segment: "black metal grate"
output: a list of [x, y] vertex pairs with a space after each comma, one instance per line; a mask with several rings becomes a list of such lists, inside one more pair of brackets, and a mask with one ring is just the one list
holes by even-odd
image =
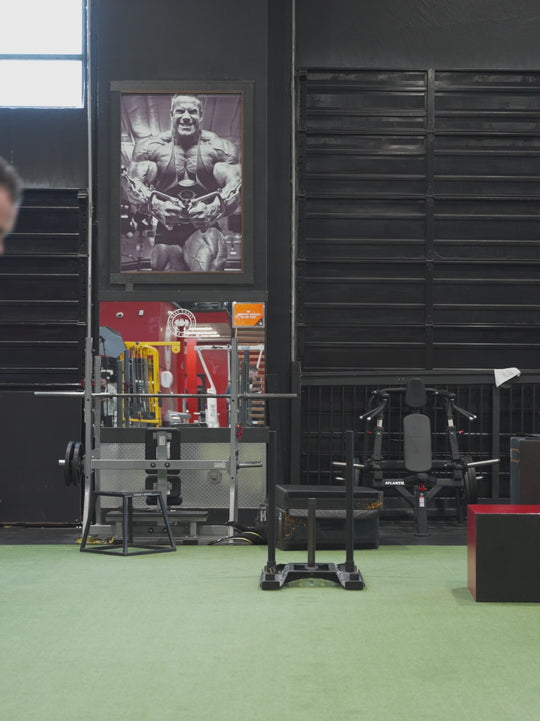
[[[429, 386], [454, 392], [456, 396], [456, 404], [477, 415], [477, 419], [470, 422], [458, 415], [455, 422], [460, 434], [459, 448], [462, 454], [471, 456], [473, 460], [484, 460], [495, 457], [501, 458], [500, 466], [484, 467], [479, 475], [479, 494], [486, 498], [510, 498], [509, 473], [510, 441], [512, 436], [520, 436], [538, 433], [540, 418], [540, 378], [534, 376], [498, 390], [492, 382], [460, 384], [428, 381]], [[330, 484], [335, 482], [336, 471], [331, 462], [345, 460], [345, 431], [354, 430], [357, 457], [361, 459], [366, 423], [358, 417], [368, 409], [371, 391], [391, 384], [377, 383], [305, 384], [302, 393], [302, 417], [301, 482], [307, 484]], [[402, 408], [399, 395], [392, 395], [385, 415], [384, 457], [389, 460], [402, 459]], [[447, 448], [444, 414], [436, 409], [431, 415], [433, 435], [432, 442], [433, 458], [446, 458]]]
[[46, 387], [61, 389], [80, 388], [84, 377], [84, 343], [86, 332], [87, 286], [87, 191], [67, 190], [27, 190], [25, 196], [15, 231], [6, 241], [6, 253], [0, 260], [0, 390], [30, 390]]
[[350, 369], [430, 369], [507, 367], [536, 368], [540, 352], [538, 287], [540, 278], [540, 73], [526, 72], [427, 71], [305, 71], [299, 78], [298, 163], [297, 354], [305, 372], [339, 372]]
[[[429, 384], [449, 388], [457, 394], [457, 403], [479, 415], [462, 439], [463, 448], [477, 459], [501, 456], [501, 467], [484, 471], [481, 490], [487, 497], [509, 497], [508, 455], [511, 436], [538, 432], [537, 376], [540, 354], [540, 254], [540, 72], [454, 71], [427, 69], [422, 71], [306, 70], [299, 74], [297, 141], [298, 147], [296, 317], [297, 359], [302, 368], [301, 477], [304, 483], [326, 483], [332, 481], [331, 461], [344, 456], [343, 431], [354, 429], [360, 438], [359, 416], [367, 407], [371, 388], [390, 384], [382, 376], [430, 375]], [[522, 370], [521, 382], [499, 391], [494, 389], [492, 369], [516, 366]], [[399, 409], [390, 408], [385, 451], [390, 457], [399, 443]], [[435, 424], [434, 445], [443, 440]]]

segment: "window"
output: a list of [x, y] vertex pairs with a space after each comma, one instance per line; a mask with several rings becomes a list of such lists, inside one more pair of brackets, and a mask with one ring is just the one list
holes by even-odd
[[2, 40], [0, 46], [0, 107], [82, 107], [84, 82], [84, 0], [25, 0], [21, 2], [2, 3]]

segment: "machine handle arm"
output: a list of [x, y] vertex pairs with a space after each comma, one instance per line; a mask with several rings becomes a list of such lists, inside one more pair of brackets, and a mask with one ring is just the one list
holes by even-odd
[[370, 410], [359, 416], [359, 420], [370, 420], [379, 416], [384, 410], [387, 404], [387, 398], [385, 398], [377, 407], [372, 410]]
[[454, 404], [452, 404], [452, 406], [456, 412], [460, 413], [462, 415], [467, 418], [467, 419], [472, 421], [477, 419], [477, 416], [474, 414]]
[[500, 458], [490, 459], [468, 462], [465, 463], [465, 464], [467, 468], [482, 466], [488, 465], [492, 465], [496, 464], [500, 462], [500, 461]]

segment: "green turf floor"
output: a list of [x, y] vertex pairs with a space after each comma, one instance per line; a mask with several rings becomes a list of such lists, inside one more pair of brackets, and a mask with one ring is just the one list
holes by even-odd
[[[467, 563], [465, 546], [384, 546], [376, 550], [355, 552], [355, 560], [367, 583], [364, 591], [346, 591], [337, 586], [306, 582], [276, 591], [260, 591], [259, 577], [266, 560], [266, 547], [180, 546], [177, 552], [128, 558], [79, 553], [76, 545], [0, 546], [1, 719], [12, 721], [307, 721], [362, 719], [370, 721], [538, 721], [540, 717], [540, 604], [476, 603], [467, 588]], [[305, 552], [278, 552], [279, 562], [305, 562]], [[341, 551], [318, 552], [317, 561], [344, 561]]]

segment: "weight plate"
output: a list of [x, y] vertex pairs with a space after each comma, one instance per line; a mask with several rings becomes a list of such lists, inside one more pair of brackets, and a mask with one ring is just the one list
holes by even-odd
[[466, 468], [464, 475], [464, 491], [465, 501], [467, 505], [476, 504], [478, 503], [478, 487], [476, 474], [476, 470], [474, 467]]
[[83, 476], [83, 472], [84, 470], [83, 466], [84, 460], [83, 447], [81, 442], [76, 442], [74, 446], [71, 465], [72, 469], [72, 481], [73, 485], [79, 485]]
[[67, 486], [78, 485], [81, 480], [83, 472], [83, 447], [81, 442], [69, 441], [66, 448], [64, 463], [64, 481]]
[[72, 462], [75, 443], [74, 441], [69, 441], [66, 447], [65, 457], [64, 462], [64, 480], [66, 485], [68, 486], [72, 485], [72, 479], [71, 464]]

